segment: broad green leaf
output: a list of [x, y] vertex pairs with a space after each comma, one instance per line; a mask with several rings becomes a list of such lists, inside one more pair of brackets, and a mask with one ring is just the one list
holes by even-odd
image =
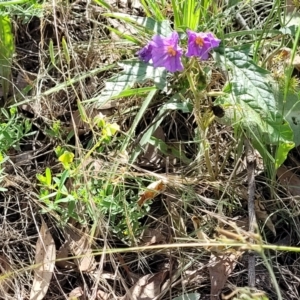
[[[222, 65], [225, 65], [229, 70], [230, 81], [225, 88], [224, 91], [228, 93], [226, 97], [219, 97], [214, 103], [222, 105], [225, 111], [225, 116], [220, 121], [237, 127], [244, 131], [251, 140], [255, 148], [260, 152], [266, 163], [268, 159], [275, 163], [275, 168], [278, 168], [285, 160], [289, 151], [294, 147], [293, 136], [293, 131], [283, 116], [279, 113], [273, 90], [270, 83], [271, 79], [267, 71], [257, 66], [248, 56], [241, 52], [231, 49], [225, 49], [223, 53], [215, 53], [216, 60]], [[276, 156], [272, 157], [268, 150], [268, 145], [277, 146]]]
[[286, 101], [284, 103], [284, 99], [283, 94], [282, 92], [278, 94], [278, 105], [279, 111], [283, 112], [283, 114], [285, 118], [289, 123], [289, 124], [293, 131], [294, 135], [294, 142], [296, 146], [300, 146], [300, 99], [299, 94], [289, 92], [287, 95]]
[[170, 21], [166, 20], [160, 22], [148, 17], [141, 17], [120, 13], [106, 13], [102, 15], [109, 17], [113, 17], [124, 21], [127, 22], [141, 26], [148, 30], [153, 34], [160, 34], [164, 36], [169, 36], [172, 32], [172, 28], [171, 30]]
[[293, 36], [295, 36], [299, 26], [300, 18], [300, 13], [298, 12], [292, 12], [294, 13], [289, 13], [286, 15], [286, 19], [287, 21], [285, 26], [279, 29], [281, 33], [285, 35], [285, 34]]
[[152, 66], [143, 62], [135, 60], [127, 60], [129, 61], [124, 61], [118, 64], [125, 69], [117, 75], [111, 78], [106, 81], [105, 86], [99, 98], [99, 103], [100, 105], [111, 99], [119, 97], [122, 92], [129, 89], [134, 86], [135, 83], [142, 83], [149, 79], [153, 80], [154, 83], [158, 89], [164, 90], [167, 84], [166, 80], [166, 76], [167, 72], [164, 68], [155, 68]]
[[2, 88], [4, 99], [6, 99], [9, 92], [10, 85], [11, 79], [11, 69], [12, 59], [14, 52], [14, 38], [11, 27], [12, 27], [10, 17], [8, 16], [0, 15], [0, 75]]

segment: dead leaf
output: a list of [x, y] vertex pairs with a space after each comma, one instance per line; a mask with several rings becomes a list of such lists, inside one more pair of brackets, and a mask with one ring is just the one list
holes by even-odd
[[[211, 246], [207, 245], [209, 246], [204, 246], [204, 249], [211, 251], [211, 255], [208, 268], [209, 269], [211, 284], [211, 292], [210, 299], [215, 300], [219, 299], [219, 295], [221, 291], [224, 287], [228, 277], [234, 269], [236, 265], [238, 259], [243, 253], [242, 251], [236, 250], [232, 248], [228, 249], [223, 245], [217, 246]], [[209, 238], [201, 229], [201, 219], [193, 215], [192, 220], [198, 239], [208, 244], [216, 241]], [[231, 238], [238, 239], [240, 238], [238, 234], [228, 231]], [[219, 228], [216, 229], [220, 239], [222, 236], [219, 234], [222, 230]]]
[[286, 13], [290, 16], [296, 9], [297, 11], [297, 8], [295, 4], [296, 2], [293, 0], [286, 0]]
[[[75, 263], [71, 261], [66, 259], [68, 256], [70, 252], [70, 242], [68, 241], [66, 241], [60, 248], [57, 252], [56, 258], [57, 260], [55, 265], [63, 269], [72, 269], [76, 267]], [[63, 259], [64, 260], [59, 260], [59, 259]]]
[[[12, 279], [9, 276], [8, 278], [2, 279], [0, 281], [0, 294], [3, 298], [3, 299], [7, 297], [3, 297], [6, 295], [8, 296], [7, 294], [10, 289], [13, 289]], [[5, 256], [4, 255], [0, 255], [0, 275], [9, 273], [12, 270], [10, 266], [9, 262]]]
[[68, 227], [66, 230], [69, 236], [70, 242], [70, 249], [73, 255], [76, 256], [83, 256], [76, 259], [75, 258], [75, 262], [77, 266], [80, 271], [85, 272], [91, 271], [95, 269], [96, 265], [94, 257], [88, 237], [83, 233], [81, 234], [72, 230]]
[[211, 285], [210, 300], [219, 300], [219, 295], [221, 291], [224, 287], [229, 275], [231, 274], [235, 267], [237, 263], [237, 259], [241, 254], [240, 252], [236, 252], [231, 248], [232, 252], [227, 253], [220, 255], [211, 254], [209, 265], [208, 269], [209, 269]]
[[[174, 233], [176, 236], [177, 237], [186, 237], [187, 233], [186, 225], [184, 220], [183, 217], [182, 211], [173, 203], [171, 202], [174, 200], [173, 196], [171, 196], [167, 194], [165, 201], [165, 202], [170, 204], [171, 208], [171, 212], [170, 210], [171, 215], [172, 225], [174, 229]], [[180, 196], [177, 197], [180, 198]]]
[[131, 287], [127, 294], [121, 299], [123, 300], [152, 300], [160, 294], [161, 290], [161, 286], [166, 277], [168, 273], [168, 271], [164, 270], [166, 271], [158, 272], [160, 273], [146, 275], [140, 278], [133, 287]]
[[141, 241], [142, 241], [141, 245], [146, 246], [147, 246], [155, 244], [164, 243], [166, 240], [165, 236], [162, 234], [160, 230], [149, 228], [148, 228], [144, 230], [141, 237]]
[[40, 265], [36, 267], [32, 286], [30, 296], [30, 300], [39, 300], [43, 299], [47, 292], [52, 277], [55, 264], [56, 254], [55, 244], [53, 239], [46, 224], [42, 218], [42, 224], [37, 242], [36, 247], [35, 263]]
[[157, 196], [165, 189], [166, 185], [163, 180], [160, 180], [153, 182], [147, 186], [147, 187], [140, 196], [140, 197], [137, 203], [138, 203], [139, 206], [142, 206], [147, 200], [151, 200]]
[[84, 296], [84, 293], [81, 287], [78, 287], [74, 289], [70, 292], [68, 299], [69, 300], [80, 300], [84, 297], [81, 296]]
[[[208, 244], [210, 243], [210, 239], [209, 238], [201, 229], [201, 221], [199, 217], [193, 216], [192, 215], [192, 220], [194, 228], [196, 232], [196, 234], [199, 240]], [[209, 250], [210, 247], [208, 246], [204, 246], [204, 249]]]
[[107, 300], [112, 299], [111, 294], [105, 292], [101, 290], [98, 290], [97, 293], [97, 300]]
[[264, 222], [267, 227], [274, 235], [275, 237], [276, 235], [276, 230], [274, 225], [269, 215], [264, 206], [259, 200], [255, 200], [255, 212], [258, 219]]
[[278, 180], [282, 186], [286, 188], [290, 193], [293, 196], [299, 196], [300, 194], [300, 178], [294, 173], [286, 167], [283, 164], [277, 171]]

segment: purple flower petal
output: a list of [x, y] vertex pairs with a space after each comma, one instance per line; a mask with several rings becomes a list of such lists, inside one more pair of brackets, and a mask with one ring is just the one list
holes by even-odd
[[147, 62], [149, 62], [152, 58], [152, 53], [151, 55], [152, 49], [152, 47], [149, 42], [147, 45], [137, 52], [136, 53], [142, 61]]
[[190, 57], [194, 56], [199, 57], [203, 60], [207, 60], [209, 57], [209, 53], [211, 49], [218, 47], [221, 41], [221, 40], [215, 38], [213, 34], [209, 32], [210, 33], [197, 33], [193, 31], [189, 30], [187, 30], [188, 40], [188, 49], [186, 53], [186, 57]]
[[179, 37], [177, 32], [173, 32], [169, 37], [163, 37], [159, 35], [154, 36], [150, 44], [152, 47], [152, 53], [151, 51], [152, 56], [153, 66], [156, 67], [165, 67], [168, 71], [172, 72], [181, 71], [183, 70], [183, 66], [181, 61], [182, 51], [178, 44]]

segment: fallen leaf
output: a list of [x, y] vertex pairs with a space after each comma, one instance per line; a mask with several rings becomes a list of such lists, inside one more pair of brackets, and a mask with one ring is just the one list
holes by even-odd
[[97, 293], [97, 300], [107, 300], [112, 299], [111, 294], [105, 292], [101, 290], [98, 290]]
[[293, 172], [283, 165], [282, 166], [278, 168], [277, 172], [278, 180], [282, 186], [286, 188], [290, 193], [293, 196], [299, 196], [300, 194], [300, 178]]
[[237, 259], [241, 254], [240, 252], [236, 252], [232, 249], [232, 251], [221, 255], [216, 255], [212, 253], [210, 259], [208, 268], [209, 270], [211, 285], [210, 300], [219, 300], [219, 295], [221, 291], [224, 287], [229, 275], [231, 274], [235, 267], [237, 263]]
[[161, 290], [161, 286], [166, 277], [168, 273], [166, 270], [155, 274], [149, 274], [142, 277], [138, 280], [134, 286], [130, 288], [128, 292], [122, 299], [123, 300], [152, 300], [160, 294]]
[[[7, 294], [10, 289], [13, 289], [12, 279], [9, 277], [0, 280], [0, 295], [4, 298], [2, 299], [7, 298], [5, 296], [6, 294], [8, 299], [9, 298], [8, 294]], [[4, 255], [0, 255], [0, 276], [8, 273], [12, 270], [10, 266], [9, 262], [5, 256]]]
[[255, 211], [257, 218], [265, 223], [265, 224], [274, 235], [275, 237], [276, 235], [276, 230], [274, 225], [269, 215], [264, 206], [259, 200], [255, 200]]
[[70, 292], [68, 299], [69, 300], [81, 300], [82, 296], [84, 296], [84, 293], [81, 287], [78, 287], [74, 289]]
[[[70, 252], [70, 242], [68, 241], [66, 241], [60, 248], [57, 252], [56, 259], [57, 259], [56, 264], [59, 268], [66, 269], [72, 269], [76, 267], [75, 263], [71, 261], [66, 259], [68, 256]], [[59, 259], [63, 259], [64, 260], [59, 260]]]
[[[201, 229], [201, 221], [199, 217], [193, 216], [192, 215], [192, 220], [194, 228], [196, 232], [196, 234], [199, 240], [208, 244], [210, 243], [210, 239], [209, 238]], [[210, 247], [208, 246], [204, 246], [204, 249], [209, 250]]]
[[146, 187], [146, 188], [140, 196], [140, 197], [137, 203], [138, 203], [139, 206], [142, 206], [147, 200], [151, 200], [157, 196], [165, 189], [166, 185], [163, 180], [160, 180], [153, 182]]
[[39, 300], [43, 299], [47, 292], [52, 277], [55, 264], [56, 254], [55, 244], [53, 239], [46, 224], [42, 218], [42, 224], [36, 246], [35, 263], [40, 265], [35, 268], [35, 273], [30, 295], [30, 300]]
[[92, 251], [88, 237], [83, 233], [76, 232], [69, 228], [67, 228], [66, 231], [68, 233], [69, 237], [70, 245], [70, 249], [71, 251], [74, 256], [80, 256], [79, 258], [75, 259], [75, 262], [79, 270], [79, 271], [86, 272], [94, 270], [96, 266], [94, 256], [92, 252]]
[[162, 234], [160, 230], [149, 228], [148, 228], [144, 230], [141, 237], [141, 241], [142, 241], [141, 245], [146, 246], [147, 246], [155, 244], [164, 243], [166, 240], [165, 236]]
[[[210, 274], [211, 288], [210, 299], [215, 300], [219, 299], [219, 295], [221, 291], [224, 287], [228, 277], [234, 269], [237, 263], [237, 259], [243, 254], [243, 252], [232, 248], [228, 249], [223, 245], [217, 246], [211, 246], [207, 245], [209, 246], [204, 246], [204, 249], [211, 251], [211, 255], [208, 268]], [[201, 230], [201, 219], [193, 215], [192, 220], [198, 239], [208, 244], [216, 241], [211, 239]], [[228, 231], [231, 237], [234, 237], [235, 239], [239, 239], [239, 235]], [[222, 231], [217, 229], [217, 233]], [[221, 234], [219, 237], [222, 238]]]

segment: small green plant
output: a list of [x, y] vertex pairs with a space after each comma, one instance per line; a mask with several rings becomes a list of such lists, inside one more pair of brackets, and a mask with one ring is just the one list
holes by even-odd
[[6, 100], [9, 94], [12, 80], [11, 75], [12, 64], [13, 56], [15, 51], [14, 36], [12, 28], [12, 18], [15, 17], [21, 19], [23, 23], [26, 23], [34, 16], [42, 17], [42, 5], [37, 3], [35, 0], [17, 0], [15, 1], [4, 1], [0, 2], [0, 72], [1, 84], [4, 100]]
[[101, 130], [101, 135], [99, 139], [91, 149], [87, 153], [81, 161], [74, 158], [74, 154], [63, 147], [58, 146], [55, 150], [58, 159], [62, 165], [63, 172], [53, 175], [50, 168], [47, 167], [44, 174], [37, 174], [37, 179], [40, 185], [39, 198], [44, 205], [43, 213], [54, 211], [59, 214], [62, 225], [73, 219], [81, 223], [94, 223], [98, 224], [98, 213], [106, 218], [112, 232], [125, 242], [132, 243], [141, 230], [139, 219], [144, 216], [149, 208], [148, 204], [140, 210], [136, 204], [138, 196], [131, 189], [127, 187], [122, 174], [118, 175], [110, 174], [107, 169], [103, 175], [99, 172], [98, 176], [88, 177], [86, 182], [81, 171], [84, 164], [88, 161], [93, 165], [93, 161], [92, 156], [98, 153], [102, 153], [105, 145], [109, 145], [113, 137], [119, 129], [117, 125], [108, 123], [103, 117], [98, 117], [93, 121]]
[[30, 132], [31, 128], [31, 122], [26, 119], [21, 118], [18, 114], [16, 108], [11, 108], [9, 111], [5, 109], [1, 109], [0, 120], [0, 153], [6, 154], [9, 149], [12, 148], [19, 150], [19, 143], [21, 139], [29, 135], [35, 134], [34, 132]]

